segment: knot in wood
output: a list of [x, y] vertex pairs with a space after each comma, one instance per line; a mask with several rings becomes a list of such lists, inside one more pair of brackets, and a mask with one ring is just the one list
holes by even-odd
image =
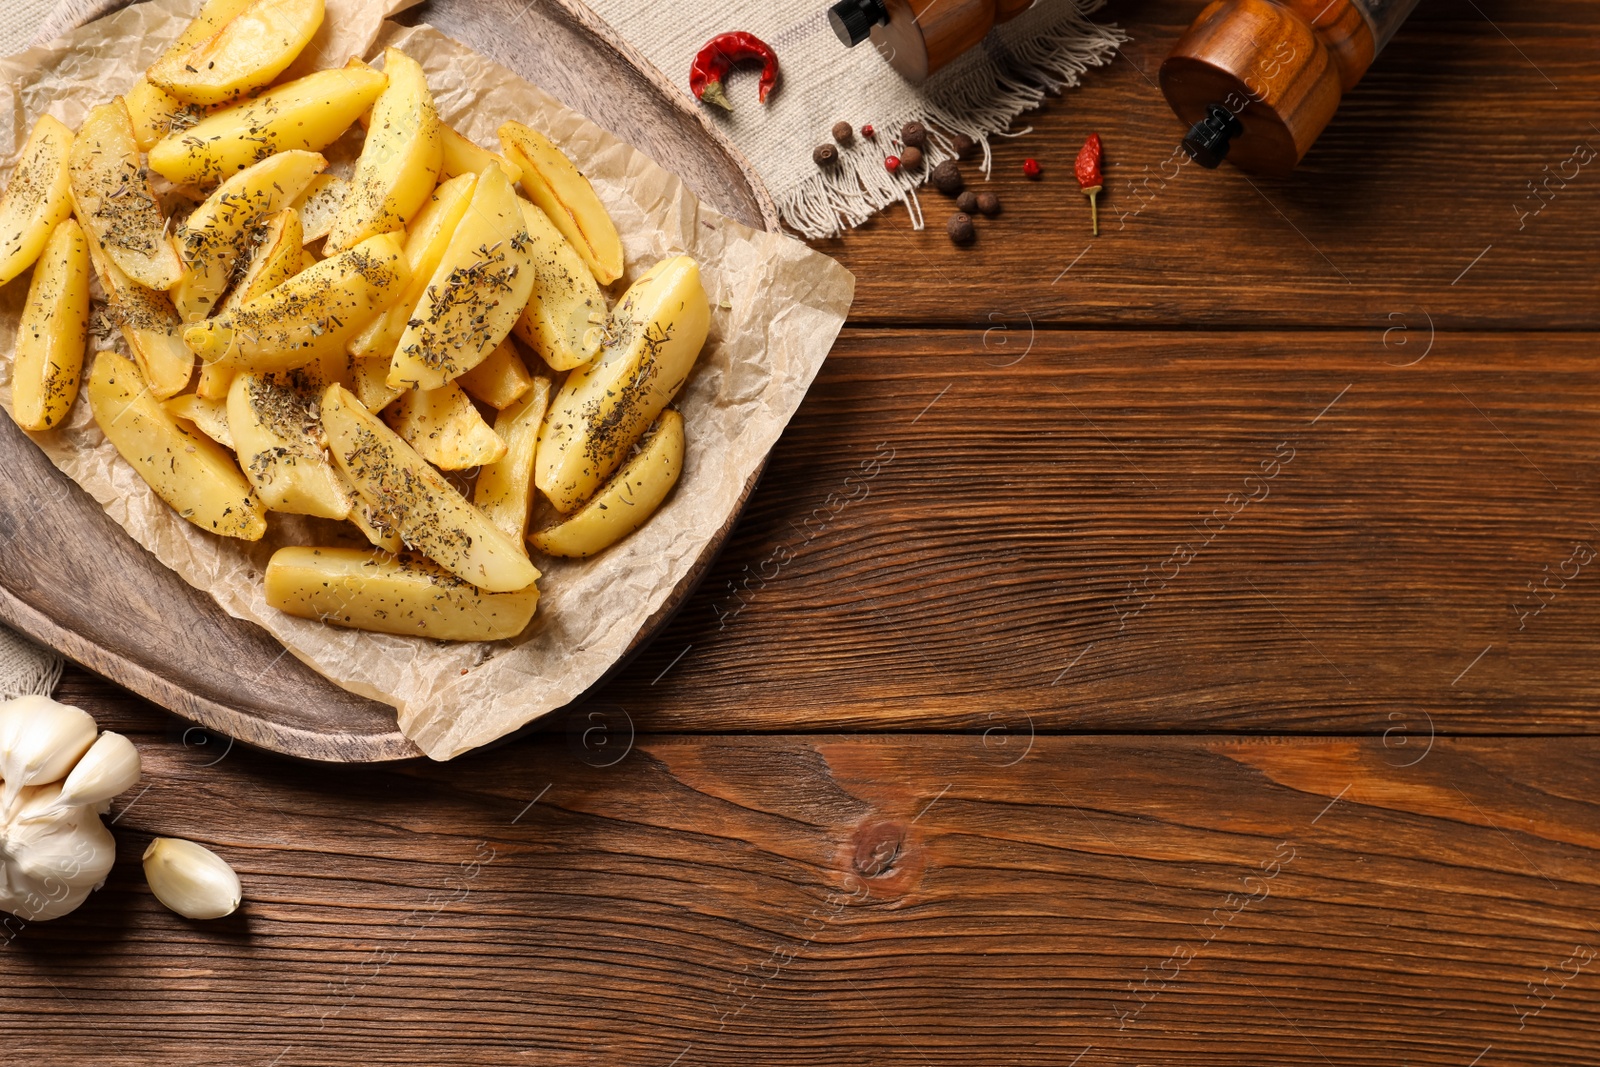
[[884, 822], [871, 824], [858, 831], [853, 858], [853, 868], [863, 878], [874, 879], [888, 876], [893, 872], [905, 849], [905, 833], [903, 828], [893, 823]]

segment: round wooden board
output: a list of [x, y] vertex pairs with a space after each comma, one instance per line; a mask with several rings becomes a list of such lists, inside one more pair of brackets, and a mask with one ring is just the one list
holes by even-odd
[[[396, 727], [394, 709], [341, 689], [292, 657], [265, 630], [225, 614], [207, 594], [190, 586], [131, 539], [92, 498], [59, 472], [9, 419], [0, 422], [0, 572], [0, 621], [196, 724], [246, 743], [295, 757], [332, 762], [382, 762], [421, 755]], [[747, 161], [670, 83], [586, 9], [571, 0], [432, 0], [402, 14], [404, 23], [426, 22], [524, 76], [675, 171], [702, 201], [745, 224], [775, 230], [779, 226], [771, 198]], [[748, 481], [732, 518], [713, 537], [694, 566], [635, 637], [613, 673], [648, 643], [697, 586], [731, 532], [761, 473], [758, 469]], [[127, 6], [117, 0], [69, 0], [46, 25], [59, 32]]]

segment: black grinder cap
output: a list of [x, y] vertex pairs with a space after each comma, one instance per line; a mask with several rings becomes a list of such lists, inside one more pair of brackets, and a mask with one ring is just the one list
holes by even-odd
[[853, 47], [867, 39], [873, 27], [887, 23], [890, 17], [884, 0], [840, 0], [828, 9], [828, 21], [839, 39], [848, 47]]
[[1182, 146], [1187, 154], [1206, 169], [1215, 169], [1227, 156], [1232, 138], [1244, 132], [1244, 127], [1227, 107], [1219, 104], [1208, 105], [1205, 117], [1194, 124], [1183, 139]]

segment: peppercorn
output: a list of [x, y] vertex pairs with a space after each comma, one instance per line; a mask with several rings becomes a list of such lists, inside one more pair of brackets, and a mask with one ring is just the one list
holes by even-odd
[[1031, 179], [1038, 178], [1042, 172], [1042, 168], [1036, 159], [1030, 157], [1024, 160], [1022, 169], [1025, 176]]
[[977, 195], [976, 200], [978, 210], [987, 217], [997, 216], [1001, 211], [1001, 205], [997, 194], [991, 191], [986, 191]]
[[875, 127], [871, 124], [864, 124], [861, 129], [862, 136], [868, 139], [875, 139]]
[[941, 192], [950, 196], [956, 196], [961, 193], [964, 187], [964, 182], [957, 163], [953, 160], [947, 160], [937, 165], [933, 170], [929, 180]]
[[885, 158], [884, 164], [886, 169], [890, 174], [894, 174], [900, 169], [901, 163], [900, 158], [894, 155], [890, 155]]
[[979, 213], [979, 199], [977, 194], [969, 189], [959, 194], [956, 199], [956, 206], [959, 211], [970, 216]]
[[838, 156], [838, 150], [835, 145], [824, 143], [819, 145], [814, 149], [812, 154], [814, 163], [819, 166], [830, 166], [837, 162]]
[[908, 146], [901, 151], [900, 155], [901, 165], [910, 170], [920, 169], [923, 163], [923, 153], [918, 147]]
[[920, 149], [925, 146], [926, 136], [926, 129], [922, 123], [913, 121], [905, 124], [901, 132], [901, 140], [904, 145]]
[[972, 218], [967, 214], [958, 212], [951, 217], [947, 225], [947, 233], [952, 242], [958, 245], [968, 245], [975, 239], [975, 229]]
[[952, 147], [960, 160], [969, 160], [976, 154], [977, 144], [971, 137], [965, 134], [957, 133], [952, 138]]
[[834, 140], [841, 145], [849, 145], [853, 139], [853, 131], [851, 126], [848, 122], [840, 121], [834, 124], [831, 131]]

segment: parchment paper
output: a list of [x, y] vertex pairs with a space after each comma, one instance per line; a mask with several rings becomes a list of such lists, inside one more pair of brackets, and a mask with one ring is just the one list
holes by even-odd
[[[455, 644], [347, 630], [279, 614], [264, 602], [263, 571], [273, 551], [284, 544], [353, 543], [348, 525], [272, 514], [267, 539], [255, 545], [210, 535], [182, 520], [150, 490], [96, 428], [81, 397], [65, 427], [33, 439], [134, 538], [230, 614], [266, 627], [293, 654], [339, 685], [396, 706], [400, 729], [432, 758], [447, 759], [488, 742], [578, 697], [619, 658], [642, 625], [684, 577], [715, 532], [731, 517], [743, 487], [780, 435], [826, 357], [851, 302], [855, 280], [844, 268], [792, 238], [750, 229], [701, 205], [677, 179], [640, 153], [507, 70], [427, 27], [405, 28], [382, 21], [406, 0], [328, 0], [328, 19], [316, 42], [318, 67], [340, 65], [352, 54], [373, 59], [387, 43], [399, 46], [423, 65], [443, 118], [476, 142], [497, 148], [497, 125], [514, 118], [545, 132], [571, 156], [594, 184], [623, 237], [627, 267], [611, 298], [656, 260], [684, 252], [697, 258], [712, 305], [711, 336], [676, 405], [685, 415], [687, 449], [681, 481], [663, 508], [638, 533], [591, 561], [553, 560], [539, 556], [541, 600], [534, 622], [518, 640], [488, 644]], [[187, 22], [195, 0], [152, 0], [90, 25], [49, 45], [0, 61], [0, 178], [8, 179], [17, 152], [38, 116], [48, 112], [75, 128], [89, 107], [127, 89]], [[0, 289], [0, 402], [10, 412], [10, 360], [29, 275]]]

